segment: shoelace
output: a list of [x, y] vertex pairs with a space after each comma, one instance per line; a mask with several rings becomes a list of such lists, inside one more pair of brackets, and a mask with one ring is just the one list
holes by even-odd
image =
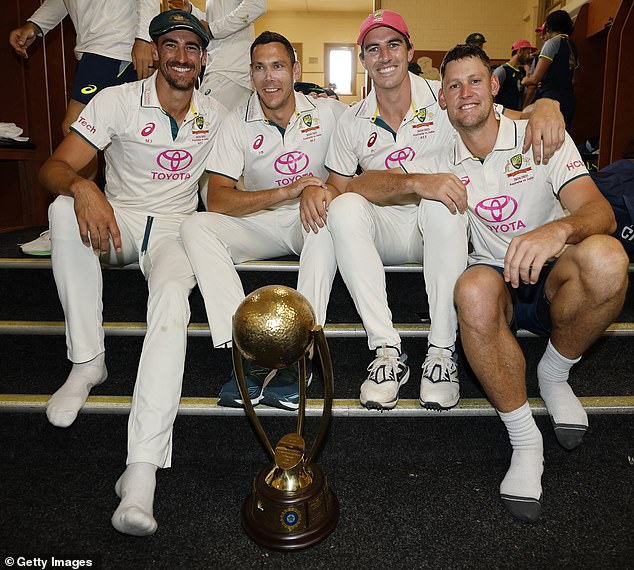
[[[398, 355], [382, 355], [376, 357], [368, 367], [369, 377], [378, 384], [387, 381], [396, 381], [400, 369], [401, 361]], [[383, 378], [379, 379], [378, 371], [383, 367]]]
[[[450, 381], [450, 375], [457, 370], [457, 366], [453, 359], [449, 356], [445, 356], [442, 354], [431, 353], [426, 359], [422, 367], [424, 376], [430, 378], [433, 382], [444, 381]], [[439, 367], [440, 372], [438, 380], [432, 377], [436, 367]]]

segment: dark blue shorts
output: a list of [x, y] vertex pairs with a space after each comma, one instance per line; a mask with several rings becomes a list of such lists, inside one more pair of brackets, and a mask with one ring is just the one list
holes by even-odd
[[[546, 280], [555, 263], [551, 263], [543, 266], [537, 283], [533, 285], [521, 283], [518, 288], [513, 288], [510, 283], [506, 283], [507, 288], [510, 292], [513, 306], [513, 314], [510, 326], [515, 335], [519, 329], [524, 329], [543, 337], [549, 337], [551, 332], [550, 307], [550, 302], [546, 297], [544, 290]], [[489, 267], [503, 276], [503, 268], [486, 264], [476, 264]]]
[[136, 73], [131, 62], [117, 60], [90, 53], [84, 53], [77, 65], [72, 95], [72, 99], [86, 105], [96, 93], [107, 87], [138, 80]]

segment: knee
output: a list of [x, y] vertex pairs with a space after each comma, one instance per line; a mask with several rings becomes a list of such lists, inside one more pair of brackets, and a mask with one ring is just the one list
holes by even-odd
[[210, 231], [207, 223], [209, 214], [205, 212], [196, 212], [187, 218], [180, 226], [180, 233], [182, 241], [186, 246], [191, 244], [194, 245], [205, 239], [206, 234]]
[[597, 296], [609, 299], [627, 289], [629, 259], [621, 243], [613, 237], [605, 235], [595, 235], [587, 238], [580, 244], [579, 269], [579, 274], [586, 287], [595, 292]]
[[502, 277], [492, 269], [488, 268], [475, 267], [464, 272], [457, 282], [454, 291], [454, 300], [461, 326], [473, 329], [484, 329], [493, 323], [498, 323], [504, 315], [505, 287]]
[[359, 227], [364, 225], [364, 220], [368, 220], [367, 212], [370, 204], [367, 199], [360, 195], [352, 192], [348, 192], [339, 196], [330, 204], [328, 212], [328, 225], [332, 233], [336, 235], [339, 232], [347, 234]]
[[420, 229], [424, 236], [428, 239], [432, 237], [436, 239], [449, 242], [458, 239], [466, 243], [467, 239], [467, 214], [452, 214], [450, 211], [443, 203], [429, 200], [421, 200], [418, 209], [418, 221]]
[[49, 216], [50, 229], [54, 232], [55, 228], [62, 228], [74, 227], [76, 224], [76, 217], [74, 209], [74, 199], [68, 196], [63, 196], [59, 195], [50, 205], [48, 210]]
[[[188, 297], [190, 292], [193, 287], [193, 283], [177, 278], [167, 278], [159, 283], [155, 282], [149, 282], [149, 292], [148, 307], [154, 315], [162, 315], [171, 321], [175, 321], [180, 325], [185, 324], [189, 321], [190, 313]], [[157, 313], [157, 308], [161, 311]]]

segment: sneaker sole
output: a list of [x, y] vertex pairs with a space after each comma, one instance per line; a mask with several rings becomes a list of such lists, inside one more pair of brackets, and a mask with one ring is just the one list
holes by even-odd
[[443, 411], [451, 409], [457, 405], [459, 401], [459, 398], [452, 403], [444, 403], [428, 401], [424, 401], [419, 398], [419, 402], [422, 407], [426, 409], [438, 411]]
[[[237, 400], [229, 398], [227, 399], [219, 398], [217, 405], [220, 406], [225, 407], [240, 408], [244, 408], [244, 404], [242, 400]], [[260, 404], [263, 397], [259, 396], [258, 398], [251, 400], [252, 407], [255, 407]]]
[[371, 409], [382, 411], [387, 410], [392, 410], [398, 404], [398, 399], [393, 402], [385, 403], [370, 401], [365, 401], [367, 402], [360, 401], [361, 405], [366, 408]]
[[36, 256], [41, 257], [50, 257], [52, 252], [48, 251], [41, 251], [27, 252], [22, 250], [22, 253], [26, 255]]

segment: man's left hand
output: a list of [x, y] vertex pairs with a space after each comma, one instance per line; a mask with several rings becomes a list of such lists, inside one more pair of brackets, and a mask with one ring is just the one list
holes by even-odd
[[559, 102], [549, 99], [539, 99], [534, 104], [534, 108], [530, 116], [526, 132], [523, 148], [524, 154], [532, 146], [534, 160], [536, 164], [548, 164], [549, 160], [557, 150], [561, 147], [565, 140], [565, 122], [559, 108]]

